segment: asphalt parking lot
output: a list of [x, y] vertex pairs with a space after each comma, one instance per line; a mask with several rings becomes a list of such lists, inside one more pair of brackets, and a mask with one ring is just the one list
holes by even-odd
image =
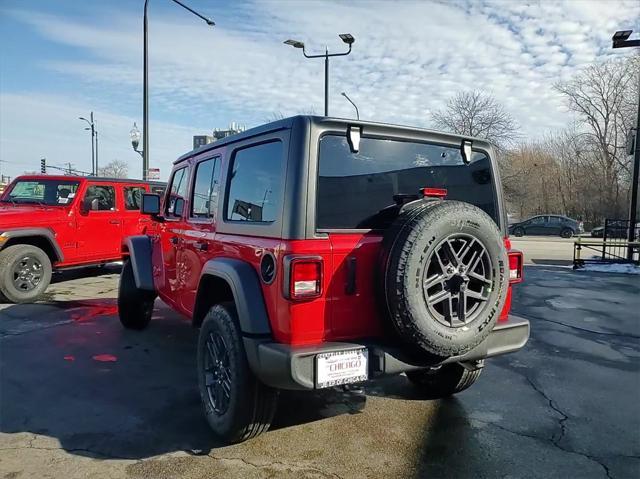
[[222, 447], [211, 437], [201, 413], [194, 368], [196, 332], [178, 316], [160, 303], [149, 330], [139, 333], [121, 329], [116, 313], [117, 274], [113, 271], [77, 273], [52, 286], [45, 303], [33, 305], [0, 305], [0, 477], [8, 479], [37, 477], [94, 478], [232, 477], [323, 478], [395, 477], [402, 478], [624, 478], [640, 476], [640, 321], [640, 280], [638, 276], [577, 272], [567, 268], [529, 266], [515, 296], [514, 311], [532, 320], [532, 339], [522, 352], [489, 361], [477, 385], [452, 400], [423, 401], [402, 376], [377, 381], [366, 388], [366, 397], [329, 390], [314, 394], [283, 394], [274, 426], [269, 433], [242, 445]]

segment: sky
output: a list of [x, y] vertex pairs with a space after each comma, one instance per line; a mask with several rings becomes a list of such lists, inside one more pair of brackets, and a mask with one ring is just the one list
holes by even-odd
[[[323, 60], [304, 59], [302, 52], [282, 43], [289, 38], [304, 41], [311, 53], [344, 51], [339, 33], [350, 33], [356, 38], [351, 55], [330, 60], [330, 116], [353, 118], [355, 109], [339, 94], [344, 90], [358, 105], [362, 119], [430, 128], [432, 112], [443, 107], [448, 99], [458, 91], [479, 89], [493, 95], [518, 120], [523, 137], [532, 139], [568, 125], [574, 119], [552, 86], [554, 82], [568, 80], [585, 66], [612, 56], [629, 55], [631, 49], [611, 50], [611, 36], [615, 30], [640, 28], [640, 0], [508, 1], [478, 0], [424, 1], [251, 1], [181, 0], [216, 22], [213, 28], [169, 0], [149, 0], [150, 166], [160, 168], [161, 178], [167, 180], [173, 159], [192, 149], [192, 136], [227, 127], [232, 121], [251, 127], [264, 123], [275, 114], [323, 113]], [[91, 139], [79, 117], [94, 113], [99, 134], [99, 161], [101, 166], [115, 159], [128, 162], [130, 177], [141, 177], [141, 157], [131, 149], [129, 132], [135, 122], [142, 124], [142, 0], [0, 0], [0, 173], [12, 176], [38, 169], [44, 156], [50, 166], [72, 163], [77, 170], [91, 170]]]

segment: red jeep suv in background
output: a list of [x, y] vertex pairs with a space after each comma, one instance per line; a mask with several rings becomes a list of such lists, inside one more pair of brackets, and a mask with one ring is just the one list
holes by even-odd
[[274, 415], [279, 389], [311, 390], [357, 383], [383, 375], [402, 373], [428, 397], [444, 397], [461, 391], [477, 381], [486, 358], [519, 350], [527, 342], [530, 323], [509, 313], [512, 285], [522, 279], [522, 254], [510, 250], [501, 188], [493, 148], [485, 141], [413, 128], [341, 119], [300, 116], [271, 123], [199, 148], [176, 160], [163, 203], [156, 195], [143, 195], [142, 211], [154, 220], [144, 235], [127, 238], [118, 301], [120, 320], [126, 328], [142, 329], [149, 324], [157, 295], [200, 329], [197, 352], [199, 387], [206, 417], [214, 432], [229, 443], [245, 440], [267, 430]]
[[121, 259], [121, 245], [124, 237], [141, 233], [150, 221], [148, 217], [140, 215], [141, 194], [165, 189], [163, 185], [130, 180], [69, 176], [31, 175], [16, 178], [0, 196], [0, 300], [17, 303], [34, 301], [45, 291], [50, 282], [53, 269], [100, 264]]

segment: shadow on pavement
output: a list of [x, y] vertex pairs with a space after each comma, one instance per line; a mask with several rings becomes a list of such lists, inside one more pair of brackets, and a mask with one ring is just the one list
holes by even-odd
[[[4, 433], [30, 432], [56, 439], [64, 450], [70, 453], [88, 457], [139, 459], [179, 451], [194, 455], [204, 455], [221, 445], [211, 434], [201, 409], [195, 367], [197, 331], [159, 302], [150, 327], [143, 332], [124, 330], [119, 323], [115, 299], [60, 302], [47, 305], [15, 305], [0, 311], [0, 412], [0, 431]], [[332, 390], [312, 393], [283, 392], [272, 430], [282, 429], [339, 415], [359, 413], [366, 401], [362, 394]]]

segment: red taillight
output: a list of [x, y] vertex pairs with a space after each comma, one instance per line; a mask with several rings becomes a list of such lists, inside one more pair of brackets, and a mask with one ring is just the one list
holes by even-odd
[[295, 300], [310, 299], [315, 298], [320, 296], [322, 291], [322, 261], [313, 259], [292, 259], [290, 265], [289, 292], [289, 298]]
[[420, 189], [421, 194], [426, 197], [435, 197], [444, 199], [447, 195], [447, 189], [443, 188], [430, 188], [426, 187]]
[[511, 284], [518, 283], [522, 282], [523, 278], [523, 266], [524, 260], [522, 252], [515, 250], [508, 251], [509, 267], [509, 281]]

